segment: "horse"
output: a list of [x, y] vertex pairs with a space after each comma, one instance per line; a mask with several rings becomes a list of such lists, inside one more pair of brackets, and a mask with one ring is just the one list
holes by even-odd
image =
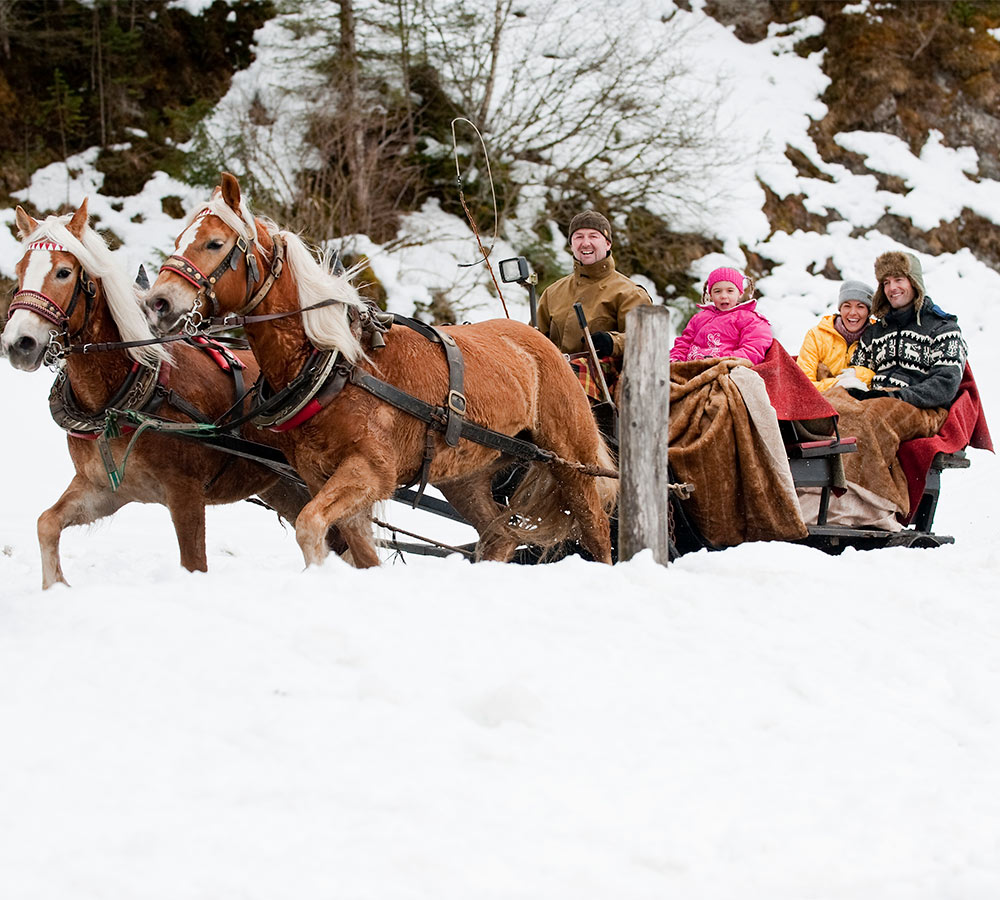
[[[227, 351], [225, 358], [191, 344], [175, 343], [170, 351], [155, 343], [129, 278], [118, 267], [105, 242], [89, 225], [86, 199], [72, 215], [49, 217], [40, 223], [18, 206], [16, 222], [24, 253], [16, 267], [18, 286], [0, 342], [13, 367], [35, 372], [52, 352], [66, 359], [50, 398], [54, 418], [68, 431], [67, 443], [76, 474], [57, 502], [38, 517], [43, 589], [66, 582], [59, 554], [60, 535], [67, 526], [88, 524], [111, 515], [129, 502], [157, 503], [168, 507], [176, 533], [183, 568], [206, 572], [205, 505], [229, 503], [257, 494], [283, 517], [292, 522], [309, 497], [306, 489], [258, 463], [228, 455], [203, 444], [153, 432], [142, 433], [129, 457], [126, 476], [115, 490], [99, 445], [107, 408], [149, 409], [158, 403], [157, 416], [184, 423], [200, 413], [203, 419], [216, 420], [241, 401], [234, 387], [237, 374], [251, 384], [259, 371], [251, 353]], [[126, 434], [107, 441], [113, 459], [123, 459], [130, 437]], [[140, 342], [141, 346], [97, 352], [73, 353], [101, 343]], [[268, 444], [277, 445], [274, 436], [264, 436]]]
[[[351, 273], [337, 272], [326, 257], [319, 261], [299, 237], [254, 214], [243, 200], [237, 178], [225, 172], [207, 205], [191, 214], [143, 301], [152, 327], [164, 333], [198, 324], [210, 312], [215, 319], [242, 323], [267, 385], [276, 397], [295, 390], [318, 355], [336, 360], [342, 384], [328, 391], [329, 381], [313, 380], [313, 399], [280, 426], [293, 438], [288, 457], [314, 495], [295, 521], [296, 536], [307, 566], [321, 564], [327, 553], [321, 537], [329, 524], [336, 524], [351, 551], [351, 562], [360, 569], [380, 564], [371, 531], [372, 505], [390, 498], [400, 485], [433, 483], [478, 532], [477, 559], [508, 561], [524, 538], [546, 549], [576, 539], [594, 560], [611, 563], [609, 519], [617, 494], [613, 459], [599, 432], [586, 397], [565, 358], [545, 336], [524, 323], [500, 320], [436, 329], [429, 340], [411, 328], [393, 324], [383, 337], [370, 327], [373, 311], [351, 283]], [[442, 433], [359, 385], [376, 378], [431, 407], [513, 438], [526, 437], [554, 461], [532, 461], [508, 508], [500, 507], [490, 491], [493, 475], [512, 462], [507, 452]], [[455, 389], [448, 358], [457, 347], [464, 365], [464, 393]]]

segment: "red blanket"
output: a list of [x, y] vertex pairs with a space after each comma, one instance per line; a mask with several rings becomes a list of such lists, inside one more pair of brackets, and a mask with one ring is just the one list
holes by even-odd
[[938, 433], [930, 437], [907, 441], [900, 444], [898, 456], [907, 479], [910, 502], [910, 518], [903, 524], [908, 524], [917, 511], [931, 463], [938, 452], [951, 453], [969, 446], [977, 449], [994, 450], [978, 390], [970, 368], [967, 363], [958, 394], [949, 411], [948, 416]]
[[789, 421], [822, 419], [837, 416], [836, 410], [815, 387], [794, 360], [775, 339], [761, 363], [753, 367], [763, 378], [769, 398], [779, 420]]

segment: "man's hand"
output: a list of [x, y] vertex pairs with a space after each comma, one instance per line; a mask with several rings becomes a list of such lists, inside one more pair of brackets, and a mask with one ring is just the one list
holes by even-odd
[[836, 378], [836, 385], [848, 390], [854, 389], [867, 392], [868, 388], [856, 375], [855, 368], [847, 368], [840, 373]]
[[597, 332], [590, 335], [595, 349], [599, 357], [606, 357], [612, 355], [614, 348], [614, 340], [610, 334], [606, 332]]

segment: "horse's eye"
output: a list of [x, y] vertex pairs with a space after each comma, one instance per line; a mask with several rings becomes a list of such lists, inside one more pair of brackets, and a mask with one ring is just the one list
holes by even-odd
[[57, 278], [61, 280], [65, 280], [69, 278], [72, 274], [72, 269], [67, 267], [62, 267], [57, 270], [55, 274]]
[[206, 247], [207, 250], [214, 251], [222, 249], [225, 243], [222, 240], [214, 239], [207, 242]]

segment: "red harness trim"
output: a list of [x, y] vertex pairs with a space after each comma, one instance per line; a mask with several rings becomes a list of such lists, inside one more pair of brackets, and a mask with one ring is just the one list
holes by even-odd
[[272, 426], [269, 430], [276, 432], [284, 432], [297, 427], [320, 412], [325, 407], [318, 400], [314, 398], [301, 410], [291, 419], [280, 425]]
[[28, 252], [39, 250], [44, 251], [59, 251], [69, 253], [66, 247], [51, 239], [39, 239], [28, 244], [27, 249]]
[[242, 370], [246, 368], [245, 364], [234, 354], [228, 351], [222, 344], [203, 336], [197, 335], [191, 337], [192, 341], [203, 347], [211, 357], [223, 371], [230, 372], [233, 365]]
[[176, 266], [165, 264], [161, 267], [161, 271], [165, 270], [175, 273], [191, 283], [196, 288], [201, 289], [203, 285], [182, 269]]
[[28, 289], [17, 292], [8, 308], [8, 318], [13, 311], [23, 309], [34, 313], [56, 325], [61, 326], [67, 321], [68, 317], [58, 303], [40, 292]]

